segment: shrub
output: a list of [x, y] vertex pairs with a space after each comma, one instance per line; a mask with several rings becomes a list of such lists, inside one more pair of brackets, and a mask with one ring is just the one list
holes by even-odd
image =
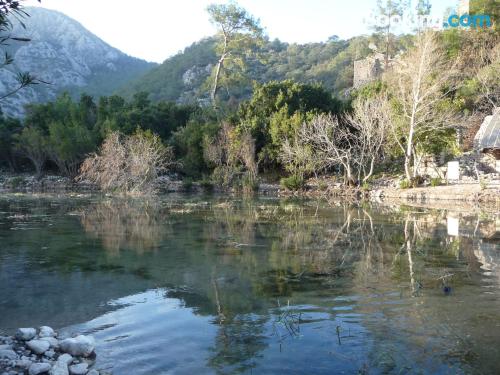
[[433, 187], [440, 186], [442, 183], [442, 179], [438, 177], [434, 177], [436, 178], [431, 178], [430, 183], [431, 186]]
[[183, 189], [186, 191], [190, 191], [192, 189], [193, 185], [193, 179], [189, 177], [187, 177], [183, 179], [182, 182]]
[[400, 181], [399, 186], [402, 189], [407, 189], [411, 187], [411, 183], [408, 179], [404, 179]]
[[172, 150], [162, 144], [160, 138], [149, 131], [137, 130], [135, 134], [128, 136], [124, 136], [117, 132], [110, 133], [104, 141], [98, 154], [94, 154], [85, 159], [80, 169], [79, 180], [88, 180], [98, 185], [105, 191], [116, 191], [135, 194], [153, 193], [154, 189], [154, 182], [159, 175], [167, 171], [173, 164]]
[[299, 190], [303, 187], [305, 182], [303, 177], [298, 175], [291, 175], [291, 176], [283, 178], [280, 181], [280, 185], [288, 190], [294, 191]]
[[8, 184], [12, 189], [16, 189], [20, 187], [25, 181], [23, 177], [21, 176], [17, 176], [13, 177], [8, 180]]
[[258, 181], [257, 180], [252, 173], [246, 173], [242, 176], [241, 180], [242, 190], [244, 194], [251, 194], [257, 191], [258, 191], [259, 185]]

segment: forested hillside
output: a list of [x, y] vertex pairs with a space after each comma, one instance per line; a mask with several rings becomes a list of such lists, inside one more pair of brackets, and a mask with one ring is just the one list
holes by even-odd
[[[320, 83], [328, 90], [334, 92], [336, 96], [343, 96], [343, 92], [352, 86], [354, 60], [364, 58], [373, 52], [369, 47], [370, 43], [375, 46], [382, 43], [377, 35], [356, 37], [348, 40], [340, 40], [334, 36], [324, 43], [288, 44], [278, 40], [266, 41], [260, 52], [262, 59], [249, 61], [245, 77], [236, 84], [226, 89], [220, 94], [236, 99], [249, 97], [252, 89], [252, 80], [261, 83], [291, 79], [303, 83]], [[206, 82], [217, 60], [214, 48], [214, 39], [208, 38], [192, 44], [180, 53], [168, 59], [162, 64], [124, 87], [119, 93], [130, 99], [134, 93], [143, 91], [149, 93], [152, 100], [176, 101], [180, 103], [191, 103], [201, 99], [208, 99], [208, 89]], [[396, 47], [401, 51], [406, 50], [411, 40], [411, 36], [398, 36], [396, 42]]]

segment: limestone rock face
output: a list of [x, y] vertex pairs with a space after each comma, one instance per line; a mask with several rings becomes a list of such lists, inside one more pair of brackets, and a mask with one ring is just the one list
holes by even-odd
[[30, 16], [22, 20], [27, 29], [22, 28], [18, 23], [14, 25], [13, 35], [31, 38], [31, 42], [11, 42], [8, 51], [14, 59], [13, 64], [0, 70], [0, 94], [8, 93], [17, 87], [16, 74], [20, 72], [28, 72], [37, 78], [51, 84], [40, 84], [27, 87], [1, 101], [1, 109], [6, 115], [21, 116], [25, 113], [23, 105], [33, 102], [43, 102], [54, 100], [58, 94], [66, 91], [76, 96], [82, 92], [97, 96], [110, 94], [127, 82], [152, 68], [154, 64], [127, 55], [109, 45], [87, 30], [78, 22], [59, 12], [38, 7], [29, 7], [25, 9]]

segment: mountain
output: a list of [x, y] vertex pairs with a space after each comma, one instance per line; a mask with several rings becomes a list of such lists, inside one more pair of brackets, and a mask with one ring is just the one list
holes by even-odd
[[52, 100], [61, 92], [67, 91], [76, 96], [83, 92], [96, 96], [112, 94], [127, 82], [145, 73], [156, 65], [130, 56], [109, 45], [87, 30], [78, 22], [59, 12], [37, 7], [25, 8], [30, 17], [22, 20], [27, 29], [22, 28], [18, 23], [14, 25], [13, 35], [32, 38], [30, 42], [14, 42], [8, 47], [8, 51], [14, 58], [14, 64], [0, 70], [0, 93], [5, 93], [16, 87], [15, 76], [16, 72], [27, 72], [50, 84], [39, 84], [25, 88], [0, 102], [2, 112], [12, 116], [22, 116], [24, 104]]
[[[326, 88], [338, 96], [342, 96], [347, 88], [352, 87], [353, 73], [353, 61], [367, 57], [373, 52], [369, 45], [383, 45], [376, 35], [355, 37], [348, 40], [341, 40], [336, 37], [331, 37], [327, 42], [302, 44], [289, 44], [276, 40], [267, 42], [263, 49], [264, 61], [254, 61], [248, 65], [247, 75], [250, 81], [264, 82], [289, 79], [305, 83], [320, 83]], [[135, 93], [142, 91], [149, 92], [151, 100], [160, 100], [175, 101], [179, 103], [187, 103], [208, 100], [208, 89], [206, 82], [217, 59], [213, 48], [215, 42], [213, 38], [207, 38], [193, 44], [178, 54], [166, 60], [161, 64], [123, 87], [118, 92], [126, 97], [130, 97]], [[237, 100], [248, 97], [251, 93], [251, 84], [246, 82], [240, 85], [228, 88], [229, 96]], [[405, 50], [411, 41], [411, 36], [398, 36], [395, 42], [395, 47], [399, 50]]]

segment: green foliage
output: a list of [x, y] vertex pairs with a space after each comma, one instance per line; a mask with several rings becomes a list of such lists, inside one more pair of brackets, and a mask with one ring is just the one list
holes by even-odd
[[408, 179], [404, 179], [400, 181], [399, 185], [400, 189], [407, 189], [411, 187], [411, 183]]
[[219, 125], [212, 122], [201, 123], [193, 120], [183, 127], [174, 132], [170, 140], [171, 145], [173, 146], [176, 157], [180, 162], [182, 172], [189, 177], [198, 178], [204, 173], [210, 169], [204, 158], [203, 151], [203, 144], [205, 136], [214, 137], [219, 129]]
[[303, 188], [305, 183], [304, 179], [302, 176], [294, 174], [288, 177], [285, 177], [280, 180], [280, 186], [284, 188], [291, 191], [295, 191], [299, 190]]
[[211, 22], [216, 26], [218, 31], [215, 37], [216, 41], [215, 49], [217, 56], [217, 61], [215, 64], [210, 78], [211, 94], [211, 99], [214, 105], [219, 87], [225, 86], [227, 93], [231, 86], [244, 84], [246, 78], [247, 64], [248, 60], [258, 58], [258, 50], [263, 44], [263, 29], [260, 27], [259, 20], [250, 15], [246, 10], [238, 6], [236, 3], [231, 2], [227, 4], [212, 4], [207, 7]]
[[438, 177], [434, 177], [436, 178], [431, 178], [430, 183], [431, 186], [434, 187], [442, 185], [442, 179]]
[[22, 129], [22, 123], [17, 119], [5, 118], [0, 114], [0, 166], [8, 167], [12, 170], [16, 170], [16, 162], [14, 145], [15, 139], [15, 135], [19, 133]]
[[260, 153], [260, 159], [269, 164], [277, 163], [277, 154], [285, 138], [293, 138], [298, 128], [303, 122], [311, 119], [315, 114], [331, 112], [338, 113], [342, 110], [342, 102], [335, 98], [321, 86], [317, 85], [302, 84], [288, 80], [280, 82], [275, 81], [255, 86], [253, 95], [251, 99], [241, 104], [238, 112], [239, 128], [249, 130], [256, 141], [257, 152]]
[[[337, 97], [343, 97], [346, 89], [352, 87], [353, 77], [353, 61], [367, 57], [372, 52], [367, 46], [372, 42], [380, 46], [384, 42], [382, 37], [376, 36], [358, 36], [347, 40], [331, 39], [325, 43], [291, 44], [276, 40], [264, 40], [259, 49], [259, 59], [246, 60], [245, 79], [231, 82], [231, 89], [228, 95], [221, 90], [219, 95], [225, 95], [225, 99], [238, 101], [249, 98], [253, 92], [249, 81], [264, 83], [275, 81], [292, 80], [297, 82], [310, 84], [319, 83]], [[216, 38], [207, 38], [195, 43], [125, 86], [118, 92], [130, 99], [135, 92], [148, 91], [152, 100], [178, 101], [185, 103], [209, 102], [209, 78], [217, 61]], [[406, 50], [411, 43], [412, 36], [402, 35], [393, 38], [394, 48], [398, 50]]]

